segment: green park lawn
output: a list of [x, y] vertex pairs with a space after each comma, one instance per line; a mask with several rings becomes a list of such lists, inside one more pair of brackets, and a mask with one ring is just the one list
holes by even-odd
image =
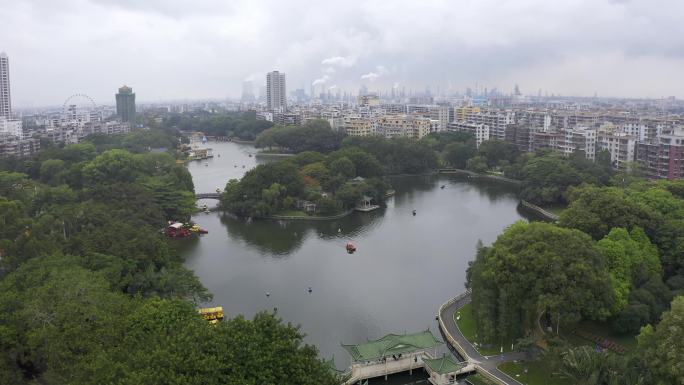
[[494, 383], [479, 374], [475, 374], [467, 377], [467, 382], [471, 384], [472, 385], [495, 385]]
[[[549, 369], [548, 363], [543, 360], [539, 360], [537, 361], [532, 361], [506, 362], [499, 365], [499, 369], [518, 381], [525, 385], [571, 385], [573, 384], [572, 380], [558, 373], [552, 373]], [[527, 369], [527, 373], [525, 373], [525, 369]]]
[[[471, 308], [472, 310], [471, 304], [467, 304], [460, 309], [461, 310], [454, 315], [454, 321], [465, 338], [472, 343], [476, 342], [476, 322], [472, 314]], [[486, 347], [476, 346], [476, 348], [481, 355], [488, 356], [499, 354], [501, 351], [501, 347]], [[509, 344], [508, 346], [504, 346], [503, 352], [506, 353], [511, 351]], [[461, 319], [457, 319], [459, 314]]]

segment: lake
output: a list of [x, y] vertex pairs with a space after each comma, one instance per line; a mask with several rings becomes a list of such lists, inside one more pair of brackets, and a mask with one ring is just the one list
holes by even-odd
[[[251, 318], [256, 312], [275, 309], [285, 321], [300, 325], [307, 342], [318, 346], [322, 358], [335, 357], [337, 368], [344, 369], [349, 365], [349, 357], [339, 343], [352, 344], [378, 338], [389, 333], [411, 333], [429, 328], [435, 336], [440, 337], [435, 316], [441, 303], [463, 291], [468, 262], [474, 258], [478, 240], [489, 245], [507, 226], [525, 217], [519, 210], [514, 188], [501, 182], [471, 179], [458, 175], [389, 178], [397, 194], [388, 200], [387, 207], [368, 213], [358, 213], [333, 221], [288, 221], [235, 219], [219, 212], [199, 213], [192, 219], [210, 232], [200, 238], [175, 241], [189, 268], [214, 295], [213, 304], [222, 306], [228, 318], [241, 314]], [[239, 178], [248, 170], [263, 161], [252, 146], [227, 142], [209, 142], [216, 157], [207, 161], [189, 163], [188, 168], [192, 175], [197, 193], [214, 192], [232, 178]], [[346, 242], [354, 242], [358, 251], [350, 255], [345, 250]]]

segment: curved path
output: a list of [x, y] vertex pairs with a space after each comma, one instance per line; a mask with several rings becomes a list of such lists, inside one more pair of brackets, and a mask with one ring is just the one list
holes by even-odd
[[491, 356], [484, 356], [478, 352], [472, 344], [463, 336], [454, 320], [454, 315], [465, 305], [471, 302], [470, 290], [464, 293], [448, 301], [440, 307], [438, 316], [440, 328], [444, 334], [449, 344], [454, 347], [465, 360], [475, 365], [477, 372], [499, 384], [506, 385], [522, 385], [522, 384], [498, 369], [497, 366], [502, 362], [524, 359], [527, 356], [523, 353], [515, 352]]

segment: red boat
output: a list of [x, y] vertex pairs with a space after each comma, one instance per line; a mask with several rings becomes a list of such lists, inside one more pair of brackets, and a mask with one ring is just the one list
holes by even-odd
[[349, 254], [353, 254], [356, 250], [356, 247], [351, 243], [347, 243], [346, 248], [346, 249]]
[[171, 224], [166, 228], [165, 233], [166, 236], [172, 238], [178, 238], [187, 237], [193, 234], [192, 233], [189, 228], [183, 227], [183, 223], [177, 222]]

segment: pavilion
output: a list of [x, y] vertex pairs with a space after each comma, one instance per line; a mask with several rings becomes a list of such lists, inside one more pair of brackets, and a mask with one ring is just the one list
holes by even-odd
[[351, 355], [351, 376], [349, 384], [368, 378], [383, 376], [390, 374], [407, 371], [412, 373], [413, 369], [424, 368], [424, 359], [430, 359], [436, 357], [436, 348], [443, 343], [434, 336], [429, 329], [418, 333], [398, 335], [394, 334], [389, 334], [379, 339], [360, 344], [352, 345], [341, 345]]

